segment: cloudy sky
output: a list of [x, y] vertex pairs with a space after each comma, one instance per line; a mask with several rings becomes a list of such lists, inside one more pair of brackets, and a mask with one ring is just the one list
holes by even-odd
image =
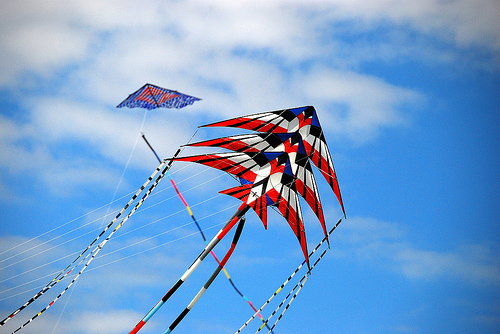
[[[315, 105], [327, 139], [342, 190], [347, 217], [331, 236], [331, 247], [276, 328], [275, 333], [498, 333], [500, 329], [500, 255], [499, 224], [500, 64], [500, 3], [496, 0], [345, 1], [341, 0], [307, 1], [55, 1], [2, 1], [0, 5], [0, 293], [0, 319], [6, 317], [52, 279], [84, 249], [158, 166], [155, 158], [140, 137], [141, 130], [162, 157], [170, 157], [179, 146], [189, 141], [199, 125], [241, 115], [305, 105]], [[204, 243], [168, 180], [164, 180], [132, 218], [118, 231], [76, 283], [56, 304], [21, 332], [28, 333], [127, 333], [174, 283], [204, 247]], [[251, 211], [240, 242], [226, 268], [239, 288], [259, 308], [302, 261], [301, 249], [284, 219], [271, 211], [267, 231]], [[170, 171], [208, 237], [213, 236], [240, 203], [217, 192], [236, 184], [228, 175], [199, 166], [176, 162]], [[175, 331], [179, 333], [234, 333], [253, 313], [221, 275]], [[193, 95], [203, 100], [181, 110], [116, 109], [116, 104], [147, 82]], [[217, 263], [209, 258], [144, 328], [143, 333], [163, 332], [210, 275]], [[6, 324], [0, 331], [11, 332], [47, 305], [71, 280], [64, 280]], [[315, 173], [329, 228], [343, 217], [338, 203], [320, 173]], [[310, 249], [323, 238], [320, 225], [307, 205], [302, 205]], [[241, 132], [225, 129], [201, 129], [193, 136], [195, 141]], [[298, 279], [292, 282], [262, 314], [268, 318]], [[215, 251], [221, 258], [229, 243], [224, 241]], [[261, 325], [254, 321], [244, 332], [253, 333]]]

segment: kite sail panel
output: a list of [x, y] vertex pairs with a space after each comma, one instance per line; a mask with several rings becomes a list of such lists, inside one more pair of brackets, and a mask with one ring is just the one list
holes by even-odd
[[206, 125], [203, 127], [233, 127], [240, 128], [267, 133], [292, 133], [296, 132], [300, 134], [307, 154], [313, 163], [321, 172], [336, 195], [345, 217], [345, 211], [336, 174], [326, 141], [315, 110], [313, 106], [307, 106], [303, 107], [286, 109], [254, 114], [235, 118]]
[[291, 173], [294, 177], [296, 191], [303, 197], [319, 219], [326, 237], [327, 237], [326, 226], [318, 190], [312, 169], [300, 135], [297, 133], [258, 133], [256, 134], [249, 134], [226, 137], [194, 143], [188, 146], [198, 146], [219, 147], [224, 148], [238, 152], [245, 152], [248, 154], [257, 154], [257, 152], [287, 152], [290, 162]]
[[130, 95], [116, 107], [119, 108], [126, 107], [133, 108], [138, 107], [150, 110], [158, 108], [175, 108], [179, 109], [191, 104], [202, 99], [195, 97], [147, 83], [142, 87]]

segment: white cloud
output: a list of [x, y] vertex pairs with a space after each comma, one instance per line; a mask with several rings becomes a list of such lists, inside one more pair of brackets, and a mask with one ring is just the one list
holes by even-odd
[[[416, 2], [412, 1], [395, 2], [380, 1], [303, 1], [215, 1], [163, 2], [137, 3], [132, 1], [108, 2], [88, 1], [70, 4], [60, 1], [45, 3], [26, 1], [2, 4], [2, 32], [1, 36], [4, 58], [2, 70], [3, 85], [29, 70], [46, 75], [71, 64], [85, 62], [89, 57], [98, 59], [100, 53], [112, 50], [116, 60], [119, 55], [133, 54], [135, 59], [131, 64], [137, 65], [141, 57], [149, 58], [152, 64], [159, 62], [165, 66], [187, 69], [188, 64], [194, 66], [215, 53], [233, 52], [236, 47], [261, 50], [267, 49], [282, 57], [285, 63], [290, 60], [301, 61], [320, 55], [323, 48], [321, 38], [316, 32], [336, 23], [355, 20], [360, 24], [366, 23], [363, 29], [370, 30], [372, 24], [388, 23], [396, 26], [408, 26], [417, 31], [455, 42], [458, 46], [479, 45], [485, 48], [496, 50], [500, 49], [500, 20], [497, 15], [499, 8], [498, 2], [485, 0], [477, 1], [466, 0], [446, 2], [434, 0]], [[145, 68], [134, 67], [141, 74]]]
[[[127, 309], [130, 301], [151, 304], [150, 295], [159, 298], [169, 282], [173, 282], [199, 252], [202, 243], [197, 233], [190, 238], [173, 240], [174, 244], [165, 252], [164, 239], [156, 237], [124, 251], [123, 247], [135, 242], [138, 238], [131, 237], [121, 238], [114, 237], [69, 291], [42, 316], [22, 332], [49, 332], [55, 328], [56, 318], [63, 313], [60, 309], [66, 309], [56, 331], [70, 333], [122, 332], [131, 328], [144, 315]], [[2, 260], [0, 268], [0, 279], [2, 304], [1, 309], [2, 315], [7, 315], [25, 302], [77, 256], [79, 252], [61, 258], [61, 254], [68, 255], [80, 242], [74, 242], [61, 247], [60, 240], [43, 242], [43, 238], [30, 240], [20, 237], [5, 237], [0, 240]], [[61, 281], [3, 327], [7, 330], [14, 330], [51, 301], [68, 285], [74, 276]], [[109, 250], [123, 249], [115, 254]], [[201, 267], [197, 272], [203, 272], [206, 268]], [[119, 319], [120, 325], [113, 325]], [[82, 231], [78, 230], [77, 234], [81, 235]]]
[[500, 264], [497, 260], [498, 256], [490, 246], [478, 244], [467, 244], [452, 250], [442, 251], [423, 249], [416, 246], [409, 241], [402, 228], [398, 224], [383, 222], [371, 218], [355, 217], [345, 221], [337, 234], [338, 238], [346, 248], [342, 247], [336, 252], [339, 256], [354, 257], [361, 261], [368, 261], [373, 264], [390, 269], [410, 279], [429, 281], [440, 279], [447, 279], [458, 280], [476, 285], [500, 285]]
[[388, 22], [397, 25], [408, 25], [418, 32], [435, 36], [440, 39], [452, 42], [459, 46], [479, 45], [486, 48], [498, 51], [500, 47], [500, 20], [498, 14], [500, 7], [499, 2], [486, 0], [477, 1], [469, 0], [445, 1], [434, 0], [416, 1], [393, 1], [389, 0], [383, 1], [355, 1], [334, 0], [330, 1], [317, 1], [330, 10], [324, 12], [323, 15], [332, 15], [336, 20], [351, 19], [360, 19], [369, 24]]
[[[360, 62], [380, 53], [387, 58], [395, 57], [392, 53], [419, 53], [400, 49], [400, 37], [388, 36], [382, 46], [372, 42], [354, 47], [336, 33], [337, 25], [348, 22], [350, 31], [373, 33], [382, 25], [392, 25], [403, 34], [412, 34], [411, 29], [428, 35], [438, 31], [437, 38], [449, 39], [445, 31], [462, 44], [474, 44], [493, 39], [488, 48], [496, 48], [498, 19], [492, 14], [494, 5], [474, 6], [468, 1], [443, 2], [435, 1], [394, 3], [390, 1], [347, 2], [343, 1], [225, 1], [151, 2], [147, 3], [86, 1], [68, 4], [58, 1], [43, 3], [25, 1], [1, 4], [0, 14], [0, 47], [2, 54], [0, 86], [11, 91], [34, 119], [20, 125], [3, 116], [0, 122], [14, 129], [16, 140], [1, 137], [3, 164], [12, 170], [24, 170], [32, 160], [45, 167], [41, 178], [55, 189], [61, 188], [56, 175], [63, 181], [74, 180], [76, 185], [96, 183], [117, 175], [109, 164], [125, 164], [136, 139], [143, 112], [128, 111], [112, 112], [111, 108], [147, 81], [195, 95], [204, 99], [184, 113], [183, 127], [172, 125], [182, 118], [172, 110], [158, 118], [151, 112], [145, 125], [147, 136], [165, 156], [188, 139], [200, 121], [196, 114], [217, 119], [254, 112], [312, 104], [320, 111], [322, 124], [331, 134], [344, 137], [359, 144], [374, 140], [383, 128], [405, 126], [411, 123], [411, 114], [402, 112], [419, 106], [425, 98], [417, 92], [356, 71]], [[73, 155], [56, 158], [52, 152], [63, 141], [75, 141], [95, 152], [96, 159], [75, 160]], [[140, 166], [150, 155], [145, 146], [139, 144], [131, 166]], [[73, 176], [84, 172], [79, 166], [97, 165], [78, 180]], [[64, 79], [61, 86], [52, 84], [57, 77]], [[33, 92], [33, 81], [38, 83], [38, 92]], [[106, 163], [97, 163], [97, 157], [106, 159]], [[41, 77], [48, 80], [30, 81]], [[32, 144], [28, 147], [20, 142]]]
[[[485, 0], [479, 2], [468, 0], [445, 2], [435, 0], [395, 2], [388, 0], [382, 1], [301, 1], [220, 1], [154, 2], [145, 3], [88, 1], [70, 4], [60, 1], [45, 3], [26, 1], [2, 4], [2, 33], [0, 38], [5, 59], [2, 63], [3, 86], [15, 79], [20, 80], [18, 74], [31, 71], [45, 76], [74, 63], [85, 64], [90, 58], [99, 62], [100, 55], [107, 54], [120, 64], [120, 71], [129, 72], [134, 77], [154, 74], [145, 65], [156, 69], [159, 63], [163, 69], [185, 70], [204, 62], [215, 54], [229, 55], [238, 47], [250, 50], [269, 50], [272, 55], [278, 55], [282, 63], [299, 62], [319, 57], [332, 41], [324, 41], [318, 31], [326, 31], [337, 23], [352, 21], [353, 26], [368, 32], [382, 24], [390, 24], [396, 27], [409, 27], [415, 31], [453, 42], [460, 46], [476, 45], [495, 50], [500, 49], [498, 2]], [[107, 66], [100, 69], [107, 71]]]
[[[414, 279], [433, 279], [437, 277], [447, 277], [458, 278], [464, 281], [476, 284], [500, 284], [500, 267], [498, 261], [496, 261], [497, 255], [492, 254], [486, 259], [482, 259], [473, 257], [462, 249], [448, 252], [427, 251], [409, 248], [400, 250], [395, 258], [405, 276]], [[473, 245], [466, 248], [478, 248], [478, 245]], [[483, 251], [490, 252], [489, 249], [483, 246]]]
[[137, 319], [141, 319], [141, 315], [137, 312], [122, 310], [113, 310], [106, 312], [84, 312], [78, 316], [78, 318], [71, 322], [72, 328], [77, 328], [84, 333], [88, 334], [97, 333], [123, 333], [128, 331], [136, 325]]
[[306, 75], [302, 81], [307, 95], [324, 105], [324, 110], [333, 109], [333, 111], [327, 114], [328, 120], [322, 122], [322, 126], [337, 133], [345, 133], [354, 141], [362, 142], [373, 139], [382, 128], [409, 125], [410, 115], [404, 114], [400, 111], [402, 105], [417, 105], [424, 99], [422, 95], [413, 91], [392, 85], [376, 77], [364, 75], [349, 71], [339, 71], [322, 68], [316, 68]]

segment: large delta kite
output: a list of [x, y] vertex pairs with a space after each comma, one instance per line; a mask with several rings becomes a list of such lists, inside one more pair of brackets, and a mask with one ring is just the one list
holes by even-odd
[[313, 106], [306, 106], [297, 108], [285, 109], [254, 114], [235, 118], [206, 125], [204, 127], [233, 127], [240, 128], [267, 133], [299, 133], [302, 138], [307, 155], [313, 163], [321, 172], [336, 195], [345, 217], [345, 211], [332, 159], [316, 112]]

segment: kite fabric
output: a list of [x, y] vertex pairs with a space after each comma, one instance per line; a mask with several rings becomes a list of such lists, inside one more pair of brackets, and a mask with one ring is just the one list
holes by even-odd
[[144, 108], [148, 110], [159, 108], [175, 108], [180, 109], [202, 99], [195, 97], [147, 83], [135, 92], [131, 94], [116, 107], [119, 108], [125, 107], [134, 108]]
[[312, 106], [304, 106], [304, 107], [285, 109], [249, 115], [205, 125], [202, 127], [233, 127], [240, 128], [267, 133], [299, 133], [302, 138], [304, 146], [308, 156], [316, 167], [320, 170], [323, 175], [336, 195], [342, 210], [345, 218], [345, 211], [336, 174], [323, 131], [320, 124], [315, 108]]
[[297, 133], [276, 134], [272, 133], [259, 133], [257, 134], [249, 134], [227, 137], [190, 144], [189, 146], [200, 146], [219, 147], [224, 148], [238, 152], [287, 152], [289, 156], [293, 175], [296, 176], [295, 185], [297, 192], [304, 198], [316, 215], [322, 226], [325, 237], [327, 237], [326, 226], [318, 190], [312, 169], [300, 135]]
[[233, 153], [209, 154], [187, 157], [180, 157], [172, 160], [195, 162], [219, 169], [240, 178], [242, 185], [221, 191], [221, 193], [230, 195], [241, 200], [255, 211], [267, 229], [267, 205], [276, 206], [285, 218], [297, 237], [307, 262], [309, 265], [307, 254], [307, 246], [300, 204], [295, 187], [295, 183], [288, 154], [283, 152], [247, 152], [243, 153], [237, 152]]

